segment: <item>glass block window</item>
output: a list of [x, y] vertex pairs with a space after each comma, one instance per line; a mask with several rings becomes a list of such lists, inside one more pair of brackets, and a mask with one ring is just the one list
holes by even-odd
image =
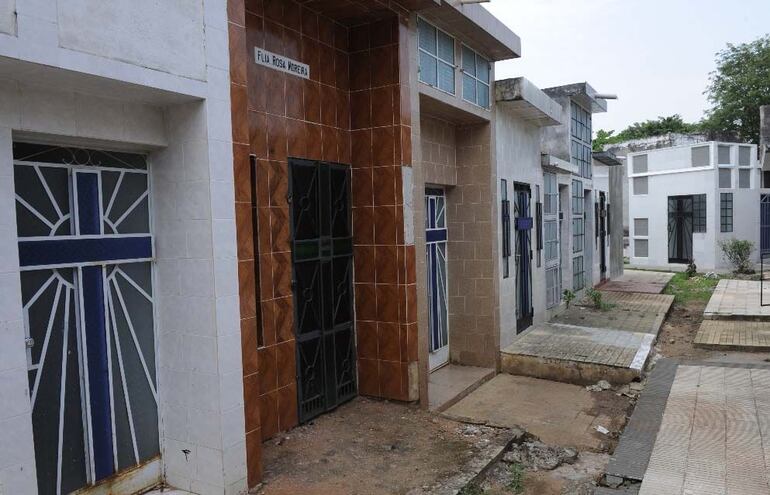
[[634, 239], [634, 257], [641, 257], [645, 258], [648, 257], [649, 245], [649, 241], [646, 239]]
[[584, 211], [583, 185], [582, 181], [576, 180], [572, 180], [572, 211], [573, 215], [583, 215]]
[[739, 150], [738, 164], [742, 167], [746, 167], [751, 166], [751, 153], [752, 149], [748, 146], [739, 146], [738, 150]]
[[704, 167], [710, 165], [710, 146], [699, 146], [691, 148], [691, 162], [693, 167]]
[[558, 259], [559, 255], [558, 226], [558, 222], [555, 220], [549, 220], [544, 223], [544, 241], [545, 261], [552, 261]]
[[707, 230], [707, 211], [706, 194], [692, 195], [693, 207], [693, 233], [705, 233]]
[[462, 50], [463, 95], [463, 99], [484, 108], [490, 108], [490, 77], [491, 67], [490, 62], [468, 47], [463, 45]]
[[585, 236], [585, 227], [583, 218], [576, 217], [572, 219], [573, 237], [573, 253], [582, 252], [584, 248]]
[[719, 174], [718, 178], [719, 182], [719, 188], [726, 188], [728, 189], [732, 187], [732, 170], [728, 168], [719, 168]]
[[648, 177], [634, 177], [633, 180], [633, 195], [644, 195], [648, 194]]
[[632, 160], [633, 168], [633, 173], [636, 174], [640, 173], [644, 173], [648, 171], [648, 155], [645, 154], [643, 155], [634, 156]]
[[583, 108], [574, 102], [571, 102], [571, 153], [572, 163], [578, 166], [580, 176], [586, 178], [591, 178], [592, 172], [591, 168], [592, 158], [592, 121], [591, 114]]
[[742, 169], [738, 171], [739, 175], [739, 188], [745, 189], [749, 189], [751, 186], [751, 177], [752, 169]]
[[557, 265], [556, 267], [550, 268], [546, 270], [546, 303], [548, 308], [551, 308], [559, 304], [561, 300], [561, 269]]
[[634, 236], [649, 236], [649, 222], [648, 218], [634, 218]]
[[546, 173], [544, 176], [544, 215], [555, 215], [558, 211], [558, 187], [556, 175], [551, 173]]
[[727, 165], [731, 164], [731, 147], [726, 145], [718, 145], [718, 165]]
[[584, 260], [583, 256], [577, 256], [573, 258], [573, 291], [577, 291], [582, 289], [585, 287], [584, 272]]
[[419, 81], [451, 94], [455, 94], [455, 62], [454, 39], [447, 34], [419, 18], [418, 23], [419, 67]]
[[724, 233], [727, 232], [733, 232], [733, 193], [720, 193], [720, 231]]

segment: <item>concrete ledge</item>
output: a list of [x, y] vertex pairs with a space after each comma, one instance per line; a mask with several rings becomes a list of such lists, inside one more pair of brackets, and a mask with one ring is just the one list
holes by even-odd
[[638, 370], [591, 363], [516, 354], [501, 353], [501, 363], [502, 371], [509, 374], [526, 376], [573, 384], [584, 385], [593, 384], [603, 379], [615, 385], [621, 385], [626, 384], [640, 377], [642, 373], [641, 369]]

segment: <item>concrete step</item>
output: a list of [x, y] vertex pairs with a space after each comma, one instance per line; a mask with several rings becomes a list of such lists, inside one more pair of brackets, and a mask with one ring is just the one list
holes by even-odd
[[770, 351], [770, 322], [745, 321], [739, 320], [711, 319], [703, 321], [694, 340], [694, 346], [701, 348], [729, 351], [738, 351], [759, 352]]

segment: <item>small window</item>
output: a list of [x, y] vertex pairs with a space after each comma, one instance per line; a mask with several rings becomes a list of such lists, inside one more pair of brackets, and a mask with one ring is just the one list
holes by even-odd
[[572, 180], [572, 215], [583, 215], [584, 211], [583, 185], [582, 181], [576, 180]]
[[710, 166], [710, 146], [699, 146], [691, 148], [691, 152], [692, 164], [693, 167], [703, 167]]
[[727, 232], [733, 232], [733, 193], [720, 193], [720, 231], [724, 233]]
[[583, 289], [585, 285], [584, 276], [584, 261], [583, 256], [578, 256], [573, 258], [573, 290], [576, 291]]
[[551, 308], [557, 305], [561, 302], [561, 289], [560, 278], [561, 270], [559, 266], [546, 269], [546, 303], [548, 308]]
[[553, 215], [557, 214], [558, 208], [558, 188], [556, 175], [551, 173], [546, 173], [544, 176], [544, 215]]
[[634, 156], [632, 161], [633, 165], [633, 173], [636, 174], [640, 173], [644, 173], [648, 171], [648, 155], [645, 154], [643, 155]]
[[648, 253], [649, 241], [646, 239], [634, 239], [634, 257], [648, 258]]
[[693, 233], [705, 233], [707, 230], [706, 194], [701, 194], [692, 196], [693, 202]]
[[484, 108], [489, 108], [490, 104], [490, 77], [491, 67], [490, 62], [468, 47], [463, 45], [462, 50], [463, 95], [463, 99]]
[[634, 218], [634, 236], [648, 236], [649, 228], [649, 222], [648, 218]]
[[726, 145], [718, 145], [718, 165], [731, 165], [731, 147]]
[[719, 188], [728, 189], [732, 187], [732, 170], [730, 169], [721, 168], [719, 171]]
[[455, 93], [454, 39], [442, 31], [421, 19], [418, 19], [419, 71], [419, 81], [442, 90], [451, 94]]
[[751, 153], [752, 149], [748, 146], [739, 146], [738, 151], [739, 149], [739, 158], [738, 162], [739, 166], [743, 167], [747, 167], [751, 166]]
[[503, 278], [508, 278], [510, 274], [509, 260], [511, 255], [511, 229], [510, 206], [510, 201], [508, 200], [507, 187], [507, 179], [501, 179], [501, 206], [502, 238], [503, 273]]
[[633, 180], [633, 195], [644, 195], [648, 194], [648, 177], [635, 177]]
[[584, 247], [585, 237], [584, 222], [583, 218], [576, 217], [572, 219], [573, 237], [573, 253], [583, 252]]
[[751, 179], [752, 169], [743, 169], [738, 171], [739, 175], [739, 188], [746, 189], [751, 188]]
[[544, 223], [544, 242], [545, 258], [546, 262], [558, 259], [559, 255], [558, 226], [557, 220], [549, 220]]

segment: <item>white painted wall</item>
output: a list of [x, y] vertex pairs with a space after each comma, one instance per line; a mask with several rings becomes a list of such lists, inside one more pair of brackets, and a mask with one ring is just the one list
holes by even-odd
[[0, 0], [0, 33], [15, 35], [16, 25], [15, 0]]
[[88, 53], [182, 76], [201, 80], [205, 78], [203, 4], [202, 0], [179, 0], [167, 1], [147, 0], [117, 1], [89, 0], [59, 0], [54, 2], [58, 7], [58, 37], [60, 47]]
[[[155, 2], [104, 2], [65, 0], [57, 0], [39, 0], [19, 3], [18, 38], [0, 34], [0, 483], [2, 493], [29, 494], [37, 493], [20, 292], [11, 145], [14, 138], [33, 136], [47, 142], [145, 151], [149, 153], [156, 248], [158, 369], [163, 477], [172, 485], [199, 494], [234, 494], [246, 491], [246, 464], [233, 189], [226, 0]], [[7, 13], [8, 0], [0, 0], [0, 13]]]
[[[629, 195], [630, 261], [632, 265], [663, 267], [671, 266], [668, 262], [668, 209], [667, 200], [669, 196], [697, 194], [707, 194], [707, 224], [706, 233], [693, 233], [693, 257], [700, 271], [730, 268], [723, 259], [718, 244], [720, 240], [733, 238], [749, 240], [755, 243], [754, 259], [759, 260], [759, 205], [758, 174], [759, 164], [756, 160], [756, 145], [751, 146], [751, 166], [752, 174], [751, 189], [738, 189], [737, 145], [733, 144], [732, 163], [729, 168], [732, 172], [732, 189], [720, 189], [718, 180], [717, 145], [722, 143], [704, 143], [711, 147], [711, 164], [707, 167], [685, 167], [691, 160], [691, 145], [680, 146], [629, 154], [629, 159], [641, 154], [647, 154], [649, 172], [635, 175], [629, 166]], [[723, 191], [733, 193], [734, 210], [733, 219], [733, 233], [720, 233], [720, 195]], [[635, 252], [634, 239], [644, 239], [635, 232], [634, 218], [649, 218], [649, 257], [638, 257]], [[633, 191], [633, 177], [648, 176], [648, 195], [635, 195]]]

